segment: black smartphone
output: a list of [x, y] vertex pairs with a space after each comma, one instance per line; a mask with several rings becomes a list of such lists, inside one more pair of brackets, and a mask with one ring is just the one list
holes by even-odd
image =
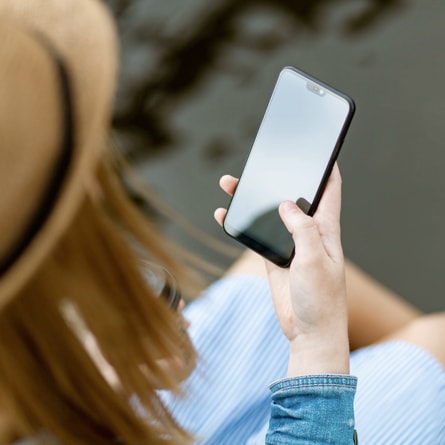
[[226, 233], [279, 266], [288, 267], [292, 260], [294, 252], [294, 244], [278, 213], [278, 205], [285, 200], [292, 200], [306, 213], [312, 216], [315, 212], [353, 116], [355, 109], [354, 101], [348, 96], [294, 67], [284, 67], [280, 73], [256, 137], [240, 178], [236, 191], [230, 202], [223, 226]]

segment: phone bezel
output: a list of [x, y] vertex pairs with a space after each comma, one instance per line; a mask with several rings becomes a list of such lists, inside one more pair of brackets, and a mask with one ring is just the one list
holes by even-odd
[[[312, 203], [307, 212], [308, 215], [313, 216], [317, 209], [325, 188], [333, 167], [337, 159], [356, 109], [354, 100], [349, 96], [311, 75], [298, 68], [290, 66], [285, 66], [280, 72], [276, 82], [271, 96], [269, 102], [271, 101], [280, 77], [284, 71], [290, 71], [321, 88], [343, 99], [348, 104], [349, 109], [338, 137], [321, 179]], [[230, 227], [224, 221], [223, 226], [225, 233], [236, 240], [280, 267], [289, 267], [294, 256], [294, 248], [289, 257], [285, 257], [279, 254], [266, 244], [252, 238], [242, 231], [234, 230]], [[253, 144], [243, 166], [243, 172], [253, 148]], [[236, 190], [229, 203], [227, 211], [230, 212], [230, 206], [236, 194]], [[265, 113], [258, 128], [260, 128], [266, 112]], [[243, 175], [241, 172], [240, 181]]]

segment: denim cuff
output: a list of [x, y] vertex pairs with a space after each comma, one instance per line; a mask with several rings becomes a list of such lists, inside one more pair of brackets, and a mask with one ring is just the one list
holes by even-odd
[[355, 392], [357, 385], [357, 378], [348, 374], [316, 374], [312, 375], [284, 378], [272, 383], [269, 387], [272, 393], [275, 393], [281, 390], [286, 389], [292, 390], [293, 389], [297, 390], [307, 386], [313, 387], [314, 386], [324, 386], [343, 387], [353, 389]]
[[270, 445], [313, 445], [321, 444], [350, 445], [356, 442], [356, 434], [354, 428], [354, 417], [353, 404], [357, 383], [357, 378], [353, 376], [340, 374], [322, 374], [318, 375], [310, 375], [283, 379], [271, 384], [270, 389], [272, 393], [271, 418], [266, 443]]

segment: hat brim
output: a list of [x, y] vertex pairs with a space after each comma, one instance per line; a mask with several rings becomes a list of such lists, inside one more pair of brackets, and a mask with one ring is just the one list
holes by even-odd
[[[46, 53], [46, 64], [50, 64], [58, 80], [52, 83], [52, 87], [58, 97], [61, 127], [59, 142], [54, 145], [54, 156], [48, 156], [51, 160], [50, 173], [46, 179], [46, 184], [35, 206], [36, 210], [31, 219], [26, 222], [25, 229], [18, 237], [19, 241], [13, 247], [11, 257], [0, 276], [0, 308], [9, 302], [29, 281], [70, 225], [88, 191], [106, 144], [106, 131], [109, 124], [115, 77], [114, 66], [116, 48], [113, 39], [102, 42], [110, 54], [106, 60], [111, 61], [107, 66], [101, 66], [98, 71], [104, 73], [102, 85], [98, 86], [96, 97], [78, 97], [92, 92], [81, 92], [82, 86], [87, 84], [88, 68], [83, 79], [83, 71], [77, 66], [73, 70], [73, 58], [71, 54], [59, 54], [62, 47], [59, 41], [53, 48], [51, 39], [28, 30], [16, 29], [12, 25], [7, 45], [17, 45], [14, 49], [21, 55], [20, 40], [26, 35], [25, 39], [33, 40], [32, 50]], [[99, 10], [106, 23], [107, 31], [114, 30], [107, 15]], [[97, 10], [94, 2], [88, 2]], [[0, 10], [0, 21], [4, 20]], [[92, 108], [90, 116], [85, 115]], [[33, 94], [39, 94], [36, 88]], [[15, 81], [11, 75], [10, 82]]]

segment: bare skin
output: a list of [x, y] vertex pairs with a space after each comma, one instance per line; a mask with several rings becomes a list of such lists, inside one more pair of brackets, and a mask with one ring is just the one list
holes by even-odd
[[[445, 367], [445, 347], [442, 340], [445, 336], [445, 313], [426, 315], [393, 292], [375, 280], [350, 261], [345, 260], [345, 269], [349, 322], [348, 326], [350, 346], [352, 350], [375, 343], [390, 340], [400, 340], [409, 342], [420, 346], [432, 353]], [[266, 263], [263, 258], [251, 251], [246, 251], [233, 265], [227, 272], [228, 275], [241, 273], [246, 274], [252, 274], [267, 277]], [[235, 177], [227, 175], [221, 178], [220, 185], [223, 190], [230, 195], [234, 194], [238, 181]], [[215, 211], [215, 219], [221, 224], [224, 219], [226, 210], [221, 208]]]
[[[283, 332], [289, 341], [289, 356], [288, 375], [293, 376], [316, 373], [349, 373], [349, 348], [347, 327], [348, 321], [344, 265], [340, 234], [341, 178], [336, 165], [328, 182], [317, 212], [313, 218], [306, 215], [293, 202], [287, 201], [281, 204], [279, 208], [280, 215], [286, 227], [293, 237], [296, 254], [289, 268], [281, 268], [267, 261], [266, 268], [276, 313]], [[221, 224], [225, 215], [225, 209], [218, 209], [215, 213], [216, 220]], [[222, 185], [226, 192], [233, 193], [234, 189], [225, 189], [223, 177]], [[236, 182], [229, 178], [232, 184], [236, 187]]]

